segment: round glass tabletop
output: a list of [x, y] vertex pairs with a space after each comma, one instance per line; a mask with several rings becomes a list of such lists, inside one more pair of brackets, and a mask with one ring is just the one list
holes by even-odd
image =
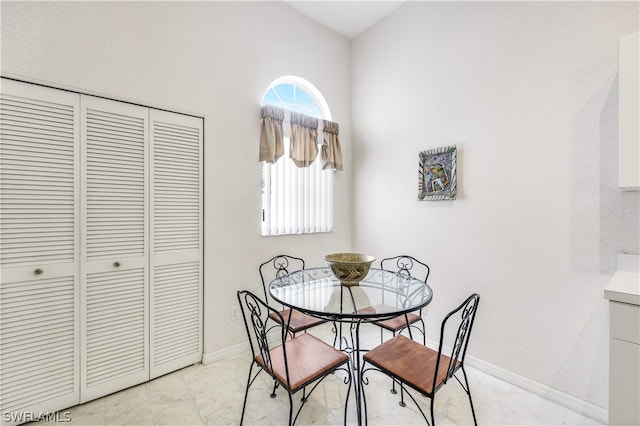
[[358, 285], [345, 286], [333, 275], [329, 267], [321, 267], [299, 270], [275, 279], [269, 284], [269, 290], [273, 299], [289, 307], [317, 317], [333, 320], [354, 321], [375, 321], [393, 317], [419, 309], [429, 304], [432, 298], [432, 290], [426, 283], [418, 279], [390, 271], [372, 268], [364, 279]]

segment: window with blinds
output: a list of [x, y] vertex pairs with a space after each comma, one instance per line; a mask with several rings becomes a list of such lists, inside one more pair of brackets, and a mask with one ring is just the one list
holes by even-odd
[[[323, 169], [322, 161], [316, 159], [307, 167], [298, 167], [291, 157], [291, 135], [287, 132], [290, 127], [284, 126], [283, 145], [284, 152], [278, 154], [275, 162], [262, 161], [262, 235], [266, 236], [324, 232], [330, 232], [334, 230], [333, 205], [333, 170]], [[331, 120], [331, 114], [327, 104], [322, 95], [311, 83], [298, 77], [286, 76], [273, 81], [262, 99], [262, 105], [271, 105], [288, 111], [283, 118], [288, 125], [291, 113], [299, 113], [322, 120]]]

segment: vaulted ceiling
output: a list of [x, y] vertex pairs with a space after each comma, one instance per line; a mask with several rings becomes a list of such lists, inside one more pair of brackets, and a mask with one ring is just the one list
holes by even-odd
[[365, 1], [348, 0], [344, 1], [284, 1], [288, 4], [318, 22], [328, 27], [349, 39], [354, 38], [404, 3], [404, 1]]

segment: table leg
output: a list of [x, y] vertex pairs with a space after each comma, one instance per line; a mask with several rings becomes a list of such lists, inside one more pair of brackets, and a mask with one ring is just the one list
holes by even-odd
[[348, 353], [350, 357], [351, 368], [352, 372], [352, 381], [354, 388], [356, 410], [357, 422], [358, 425], [367, 425], [366, 412], [366, 399], [364, 393], [364, 384], [362, 380], [362, 366], [363, 362], [360, 344], [360, 326], [362, 322], [359, 320], [353, 320], [352, 322], [348, 322], [349, 330], [348, 334], [343, 335], [342, 328], [343, 323], [341, 322], [339, 327], [340, 329], [340, 350]]
[[354, 372], [355, 388], [356, 409], [357, 421], [358, 425], [367, 425], [366, 412], [366, 402], [361, 374], [363, 360], [361, 356], [360, 339], [360, 328], [361, 322], [358, 320], [355, 324], [355, 336], [353, 339], [354, 350], [353, 352], [355, 364]]

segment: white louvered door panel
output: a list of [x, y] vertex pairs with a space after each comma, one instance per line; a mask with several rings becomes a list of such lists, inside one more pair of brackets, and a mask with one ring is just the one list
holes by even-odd
[[151, 128], [151, 251], [150, 260], [151, 300], [151, 324], [150, 343], [151, 359], [150, 374], [153, 378], [202, 360], [202, 350], [203, 228], [203, 172], [202, 163], [203, 119], [157, 110], [150, 110]]
[[82, 337], [81, 398], [82, 402], [149, 380], [148, 301], [148, 191], [148, 108], [87, 96], [81, 97], [83, 155], [82, 196], [83, 237], [82, 256]]
[[2, 78], [0, 105], [0, 387], [0, 424], [17, 424], [30, 420], [28, 414], [60, 410], [79, 403], [79, 397], [79, 237], [79, 95]]

